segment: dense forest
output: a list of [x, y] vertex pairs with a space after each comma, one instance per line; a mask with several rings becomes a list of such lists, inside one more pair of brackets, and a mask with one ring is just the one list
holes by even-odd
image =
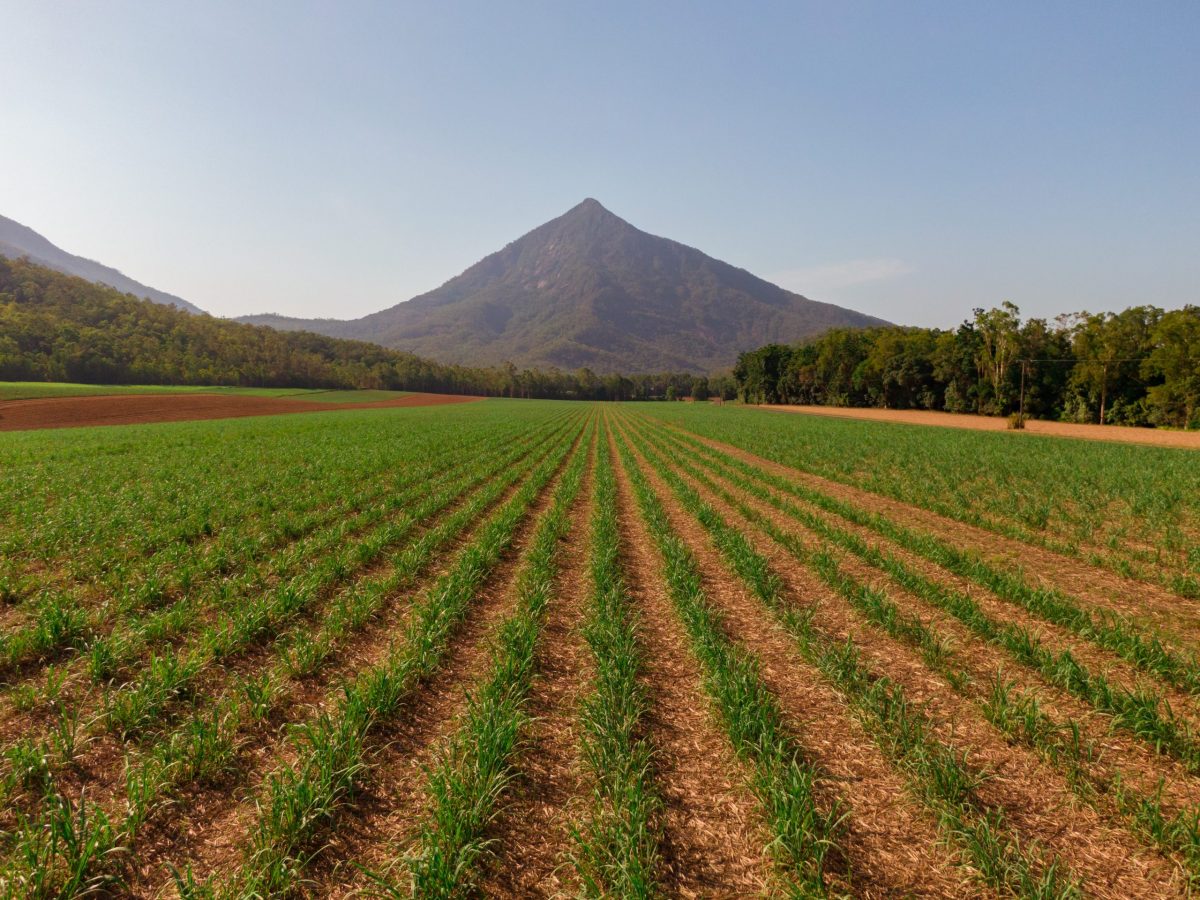
[[[0, 380], [59, 381], [104, 384], [207, 385], [416, 390], [498, 396], [592, 399], [648, 399], [690, 395], [695, 378], [688, 374], [598, 376], [585, 368], [569, 373], [556, 370], [519, 370], [512, 366], [481, 368], [445, 365], [368, 343], [332, 338], [305, 332], [284, 332], [186, 312], [138, 298], [30, 262], [0, 258]], [[732, 397], [732, 380], [725, 387]]]
[[746, 402], [927, 409], [995, 415], [1019, 413], [1023, 402], [1026, 416], [1074, 422], [1200, 428], [1200, 306], [1167, 311], [1151, 306], [1135, 306], [1118, 313], [1079, 313], [1060, 316], [1052, 321], [1034, 318], [1023, 321], [1016, 306], [1007, 302], [997, 309], [978, 309], [955, 330], [896, 327], [833, 330], [796, 346], [768, 345], [740, 356], [734, 371], [738, 395]]

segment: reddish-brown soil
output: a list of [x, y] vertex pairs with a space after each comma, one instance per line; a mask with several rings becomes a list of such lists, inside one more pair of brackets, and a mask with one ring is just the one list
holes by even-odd
[[[1003, 418], [919, 410], [904, 410], [787, 405], [759, 406], [766, 410], [908, 424], [940, 426], [972, 430], [1007, 431], [1007, 420]], [[1025, 430], [1028, 434], [1132, 443], [1192, 449], [1200, 449], [1200, 433], [1105, 425], [1064, 423], [1031, 419], [1027, 421]]]
[[10, 431], [233, 418], [348, 409], [370, 409], [412, 407], [473, 402], [482, 398], [472, 396], [414, 393], [396, 399], [362, 403], [325, 403], [283, 398], [211, 394], [172, 394], [47, 398], [0, 402], [0, 431]]

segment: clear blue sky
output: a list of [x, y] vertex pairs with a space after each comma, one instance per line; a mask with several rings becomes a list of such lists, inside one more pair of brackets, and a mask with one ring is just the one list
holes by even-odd
[[1056, 3], [520, 3], [76, 2], [0, 0], [0, 210], [73, 252], [93, 257], [223, 316], [262, 311], [346, 317], [374, 311], [436, 286], [491, 251], [590, 195], [642, 229], [680, 240], [795, 290], [906, 323], [951, 326], [977, 306], [1009, 299], [1036, 316], [1149, 302], [1170, 307], [1200, 300], [1200, 2]]

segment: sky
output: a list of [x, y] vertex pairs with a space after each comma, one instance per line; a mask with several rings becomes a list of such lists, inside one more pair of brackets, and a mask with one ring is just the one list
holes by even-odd
[[362, 3], [0, 0], [0, 211], [60, 245], [224, 316], [261, 312], [346, 318], [373, 312], [434, 288], [487, 254], [590, 196], [641, 229], [680, 241], [801, 293], [906, 324], [951, 327], [979, 307], [1010, 300], [1036, 317], [1149, 303], [1171, 308], [1200, 299], [1200, 2], [860, 2], [786, 3], [519, 2]]

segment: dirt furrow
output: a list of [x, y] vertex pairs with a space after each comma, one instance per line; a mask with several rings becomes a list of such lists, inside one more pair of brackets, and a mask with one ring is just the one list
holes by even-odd
[[[1200, 704], [1191, 694], [1148, 676], [1113, 652], [1080, 637], [1065, 627], [1049, 622], [1018, 605], [1000, 598], [989, 589], [956, 574], [906, 549], [866, 527], [849, 521], [770, 485], [763, 488], [777, 498], [788, 502], [853, 535], [884, 554], [894, 556], [923, 577], [969, 596], [994, 620], [1011, 622], [1034, 633], [1046, 647], [1058, 652], [1068, 649], [1077, 660], [1094, 672], [1105, 675], [1110, 681], [1129, 690], [1153, 682], [1154, 690], [1166, 699], [1176, 714], [1189, 720], [1193, 727], [1200, 725]], [[893, 585], [888, 575], [846, 552], [845, 564], [860, 579], [874, 587], [880, 587], [909, 596], [913, 603], [926, 605]], [[931, 613], [943, 619], [947, 617], [929, 607]]]
[[[316, 898], [349, 896], [370, 888], [372, 883], [351, 862], [388, 875], [388, 865], [409, 848], [428, 804], [428, 774], [437, 754], [459, 725], [468, 698], [487, 676], [494, 636], [501, 623], [516, 609], [515, 581], [537, 519], [531, 517], [499, 566], [476, 597], [471, 609], [435, 677], [420, 685], [388, 724], [375, 732], [370, 774], [364, 779], [352, 803], [343, 809], [327, 843], [312, 863], [304, 888], [306, 895]], [[406, 871], [390, 873], [399, 884], [407, 883]], [[539, 516], [548, 505], [545, 494], [533, 516]]]
[[[91, 801], [115, 810], [120, 808], [124, 786], [124, 769], [122, 761], [130, 745], [111, 732], [93, 729], [94, 733], [81, 735], [82, 749], [71, 765], [62, 772], [56, 783], [59, 789], [70, 797], [85, 789]], [[213, 665], [191, 684], [187, 699], [192, 706], [203, 704], [205, 698], [215, 698], [228, 691], [238, 678], [251, 679], [265, 672], [277, 659], [279, 634], [274, 634], [253, 645], [231, 660]], [[269, 724], [282, 724], [289, 715], [317, 698], [304, 696], [317, 686], [315, 679], [318, 675], [324, 678], [336, 677], [348, 654], [338, 650], [318, 672], [288, 684], [288, 694], [278, 699], [276, 712], [269, 723], [257, 723], [240, 736], [242, 755], [252, 752], [254, 746], [266, 739], [262, 729]], [[304, 611], [288, 628], [317, 629], [323, 613], [337, 596], [351, 590], [365, 579], [381, 573], [390, 566], [386, 561], [376, 561], [349, 576], [343, 584], [321, 596], [311, 609]], [[471, 500], [482, 486], [463, 494], [437, 515], [416, 524], [405, 543], [410, 544]], [[368, 640], [374, 627], [369, 622], [364, 631], [351, 641], [351, 647]], [[170, 726], [170, 720], [180, 712], [176, 709], [162, 711], [160, 724]], [[138, 737], [143, 740], [154, 740], [159, 729], [155, 728]], [[496, 502], [501, 503], [519, 488], [511, 485]], [[400, 595], [389, 598], [389, 604], [395, 604]]]
[[[353, 804], [344, 809], [328, 842], [316, 859], [304, 889], [310, 897], [361, 896], [373, 883], [359, 866], [402, 885], [408, 882], [408, 873], [395, 861], [415, 848], [415, 840], [429, 805], [429, 773], [461, 725], [470, 695], [474, 695], [490, 675], [496, 632], [515, 611], [518, 603], [517, 581], [539, 525], [552, 504], [557, 478], [535, 502], [502, 560], [479, 593], [436, 675], [420, 686], [385, 727], [376, 733], [377, 751], [371, 756], [371, 770]], [[576, 447], [575, 453], [588, 453], [586, 448]]]
[[[1165, 810], [1176, 812], [1200, 803], [1200, 782], [1178, 761], [1154, 751], [1152, 747], [1126, 732], [1114, 732], [1111, 718], [1050, 682], [1042, 675], [1024, 667], [999, 648], [983, 640], [953, 617], [896, 585], [889, 577], [850, 553], [833, 550], [841, 568], [861, 582], [886, 593], [902, 612], [913, 616], [934, 633], [949, 638], [965, 671], [969, 673], [975, 685], [971, 696], [979, 700], [998, 676], [1022, 690], [1034, 690], [1044, 711], [1058, 724], [1071, 720], [1080, 726], [1082, 735], [1093, 743], [1099, 755], [1089, 770], [1107, 783], [1119, 772], [1126, 785], [1147, 796], [1159, 795]], [[910, 555], [907, 561], [927, 578], [965, 591], [997, 620], [1019, 622], [1044, 639], [1057, 631], [975, 585], [969, 584], [927, 561]], [[739, 500], [811, 549], [821, 546], [821, 539], [800, 523], [724, 478], [711, 466], [704, 473]], [[1128, 671], [1128, 666], [1095, 646], [1077, 639], [1050, 644], [1057, 648], [1079, 649], [1078, 658], [1098, 672], [1119, 673], [1118, 682], [1132, 687], [1147, 678]], [[693, 478], [692, 484], [710, 503], [751, 532], [760, 532], [759, 528]], [[1176, 713], [1193, 706], [1189, 698], [1177, 691], [1165, 692]], [[784, 554], [782, 564], [800, 573], [815, 586], [817, 578]], [[766, 552], [774, 546], [768, 535], [763, 531], [760, 552]], [[900, 557], [900, 548], [875, 539], [876, 543]], [[794, 503], [796, 499], [770, 487], [771, 494]], [[810, 507], [811, 511], [827, 519], [836, 518]], [[858, 535], [868, 541], [872, 533], [862, 530]]]
[[[287, 730], [334, 708], [339, 696], [329, 687], [352, 680], [356, 672], [380, 661], [408, 622], [410, 599], [451, 569], [455, 547], [414, 586], [390, 598], [387, 605], [370, 624], [319, 671], [289, 682], [286, 695], [277, 701], [268, 721], [245, 733], [238, 754], [237, 772], [231, 782], [188, 793], [178, 806], [186, 811], [183, 815], [151, 823], [158, 827], [139, 844], [140, 868], [134, 894], [157, 897], [171, 881], [162, 882], [171, 865], [182, 870], [188, 864], [201, 874], [236, 865], [246, 833], [253, 825], [255, 798], [260, 797], [268, 774], [294, 761]], [[472, 535], [466, 534], [455, 541], [456, 547], [468, 543]]]
[[[266, 590], [293, 569], [276, 570], [276, 561], [306, 542], [319, 540], [324, 533], [332, 533], [342, 522], [383, 504], [399, 483], [402, 495], [413, 492], [414, 484], [403, 472], [388, 474], [382, 463], [378, 469], [362, 473], [360, 484], [384, 477], [386, 484], [362, 490], [354, 496], [335, 498], [331, 494], [324, 509], [308, 504], [302, 510], [308, 518], [303, 527], [290, 528], [273, 535], [256, 552], [201, 573], [189, 583], [186, 591], [170, 582], [171, 571], [155, 570], [154, 557], [137, 561], [137, 569], [122, 576], [127, 584], [138, 572], [153, 574], [166, 582], [162, 594], [151, 602], [140, 604], [119, 618], [112, 614], [100, 616], [98, 635], [106, 635], [109, 628], [140, 622], [190, 595], [205, 591], [215, 594], [237, 579], [246, 583], [238, 588], [243, 592]], [[105, 614], [114, 601], [111, 588], [103, 585], [99, 574], [81, 582], [77, 576], [64, 573], [57, 584], [46, 577], [39, 578], [40, 587], [72, 592], [73, 607], [79, 609], [97, 608], [97, 614]], [[264, 511], [248, 508], [246, 517], [193, 544], [189, 551], [194, 556], [225, 539], [248, 521], [288, 513], [290, 509], [276, 505]], [[14, 679], [34, 675], [60, 654], [48, 653], [46, 658], [15, 667], [7, 679], [6, 690], [11, 689]], [[190, 627], [196, 628], [212, 619], [212, 606], [220, 597], [208, 597]], [[400, 511], [393, 508], [386, 518], [371, 524], [364, 524], [345, 535], [346, 539], [362, 534], [397, 515]], [[76, 650], [72, 648], [67, 651], [67, 661]], [[448, 471], [460, 468], [460, 463], [448, 467]]]
[[[668, 488], [634, 449], [677, 534], [688, 544], [699, 564], [706, 593], [723, 614], [731, 638], [756, 653], [763, 662], [762, 676], [781, 704], [809, 756], [821, 766], [849, 814], [843, 846], [848, 858], [836, 863], [850, 879], [853, 892], [866, 896], [913, 896], [958, 897], [987, 892], [955, 863], [954, 854], [942, 845], [934, 822], [907, 796], [902, 778], [895, 774], [862, 725], [849, 714], [844, 700], [796, 651], [793, 639], [769, 618], [744, 587], [720, 565], [718, 552], [696, 522], [676, 503]], [[824, 591], [816, 587], [796, 596], [801, 603], [821, 609], [831, 601]]]
[[[59, 692], [59, 701], [84, 707], [101, 705], [99, 701], [89, 699], [89, 694], [113, 690], [113, 683], [97, 687], [87, 673], [88, 657], [77, 657], [62, 662], [59, 673], [65, 676]], [[214, 599], [203, 604], [182, 632], [150, 642], [145, 652], [174, 653], [194, 642], [204, 627], [228, 616], [227, 601], [223, 604]], [[7, 692], [1, 701], [0, 745], [17, 736], [26, 737], [40, 729], [46, 728], [52, 724], [44, 708], [26, 712], [11, 707], [12, 694]], [[273, 572], [273, 559], [265, 558], [254, 566], [256, 580], [251, 584], [239, 588], [240, 595], [263, 594], [278, 587], [286, 578], [296, 575], [296, 566], [291, 566], [278, 573]], [[344, 536], [345, 540], [357, 538], [404, 515], [405, 509], [396, 508], [374, 524], [353, 528]], [[355, 573], [355, 578], [362, 578], [381, 568], [382, 563], [374, 563]], [[436, 518], [416, 523], [411, 540], [429, 526], [436, 523]], [[244, 661], [238, 661], [233, 668], [240, 670], [253, 668], [253, 649]], [[525, 454], [543, 452], [545, 440], [529, 445]], [[139, 616], [114, 624], [113, 628], [137, 623]], [[219, 678], [231, 671], [228, 665], [211, 674]], [[460, 503], [456, 503], [437, 517], [451, 514]], [[138, 672], [136, 668], [122, 675], [127, 681]], [[315, 613], [310, 611], [302, 616], [311, 618]], [[335, 528], [337, 523], [329, 523], [329, 528]]]

